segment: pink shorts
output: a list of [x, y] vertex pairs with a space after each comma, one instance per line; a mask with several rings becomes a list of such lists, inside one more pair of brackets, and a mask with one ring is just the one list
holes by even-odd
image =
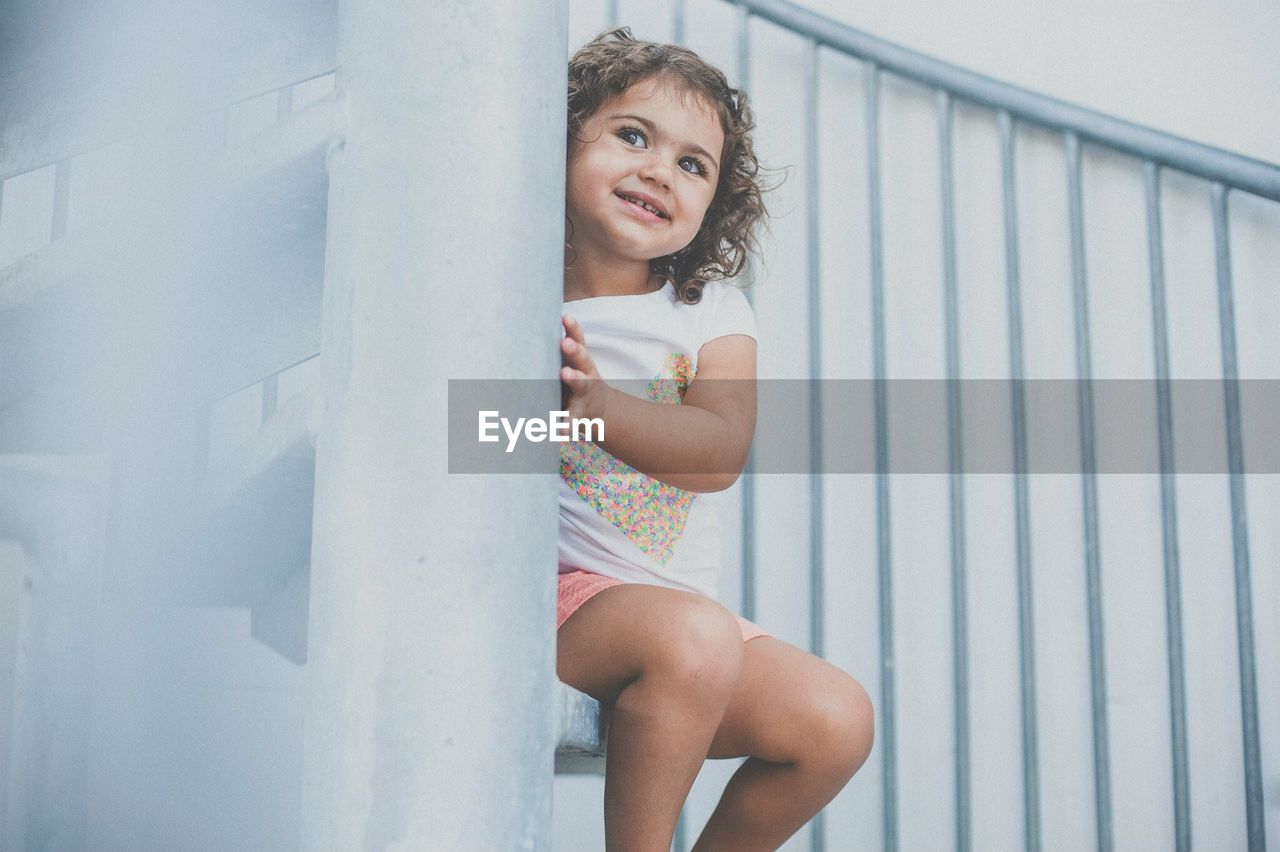
[[[567, 618], [593, 596], [604, 589], [625, 582], [617, 579], [581, 570], [575, 570], [568, 573], [560, 573], [558, 579], [557, 620], [556, 625], [557, 631]], [[771, 635], [752, 622], [740, 616], [736, 616], [744, 642], [757, 637]]]

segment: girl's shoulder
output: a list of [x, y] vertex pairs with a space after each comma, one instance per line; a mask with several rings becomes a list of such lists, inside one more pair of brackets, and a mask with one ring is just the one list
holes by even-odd
[[743, 290], [736, 285], [720, 280], [706, 282], [703, 286], [700, 299], [697, 303], [689, 304], [682, 302], [675, 293], [674, 287], [669, 284], [670, 292], [669, 302], [673, 308], [693, 314], [708, 315], [724, 309], [743, 310], [750, 310], [750, 305]]
[[702, 298], [696, 307], [700, 307], [701, 338], [703, 342], [731, 334], [741, 334], [756, 338], [757, 334], [754, 312], [742, 289], [725, 281], [710, 281], [703, 286]]
[[721, 280], [707, 281], [703, 286], [702, 297], [704, 302], [709, 301], [713, 303], [717, 303], [726, 299], [741, 298], [745, 301], [746, 297], [742, 288], [737, 285]]

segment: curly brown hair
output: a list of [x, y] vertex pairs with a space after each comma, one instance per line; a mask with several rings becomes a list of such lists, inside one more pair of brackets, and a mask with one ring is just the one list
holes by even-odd
[[760, 255], [755, 226], [765, 221], [764, 187], [751, 135], [756, 126], [745, 92], [730, 86], [724, 74], [685, 46], [636, 40], [626, 26], [604, 31], [573, 54], [568, 66], [568, 102], [567, 153], [571, 157], [583, 125], [605, 104], [638, 83], [657, 77], [669, 78], [690, 93], [705, 99], [718, 114], [725, 138], [717, 187], [700, 229], [690, 244], [675, 253], [650, 260], [650, 271], [671, 280], [680, 299], [687, 304], [699, 302], [705, 282], [739, 275], [751, 254]]

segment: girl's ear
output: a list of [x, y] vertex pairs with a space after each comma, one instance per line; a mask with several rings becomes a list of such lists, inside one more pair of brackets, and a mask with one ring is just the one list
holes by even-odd
[[565, 219], [565, 240], [564, 247], [567, 253], [571, 253], [571, 257], [565, 261], [566, 267], [572, 266], [575, 261], [576, 263], [577, 255], [576, 249], [571, 242], [573, 235], [573, 224], [566, 212]]

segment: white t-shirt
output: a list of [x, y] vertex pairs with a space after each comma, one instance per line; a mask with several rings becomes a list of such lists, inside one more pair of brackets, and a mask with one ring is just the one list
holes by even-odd
[[[692, 493], [646, 476], [590, 442], [563, 444], [559, 498], [559, 572], [582, 569], [630, 582], [643, 582], [717, 597], [720, 553], [719, 493]], [[639, 380], [648, 382], [646, 393], [650, 400], [680, 404], [685, 389], [696, 375], [699, 350], [710, 340], [729, 335], [757, 336], [755, 320], [749, 303], [738, 288], [716, 280], [705, 284], [700, 302], [692, 306], [679, 301], [669, 281], [661, 290], [639, 295], [594, 297], [565, 303], [563, 310], [581, 323], [588, 350], [604, 381]]]

